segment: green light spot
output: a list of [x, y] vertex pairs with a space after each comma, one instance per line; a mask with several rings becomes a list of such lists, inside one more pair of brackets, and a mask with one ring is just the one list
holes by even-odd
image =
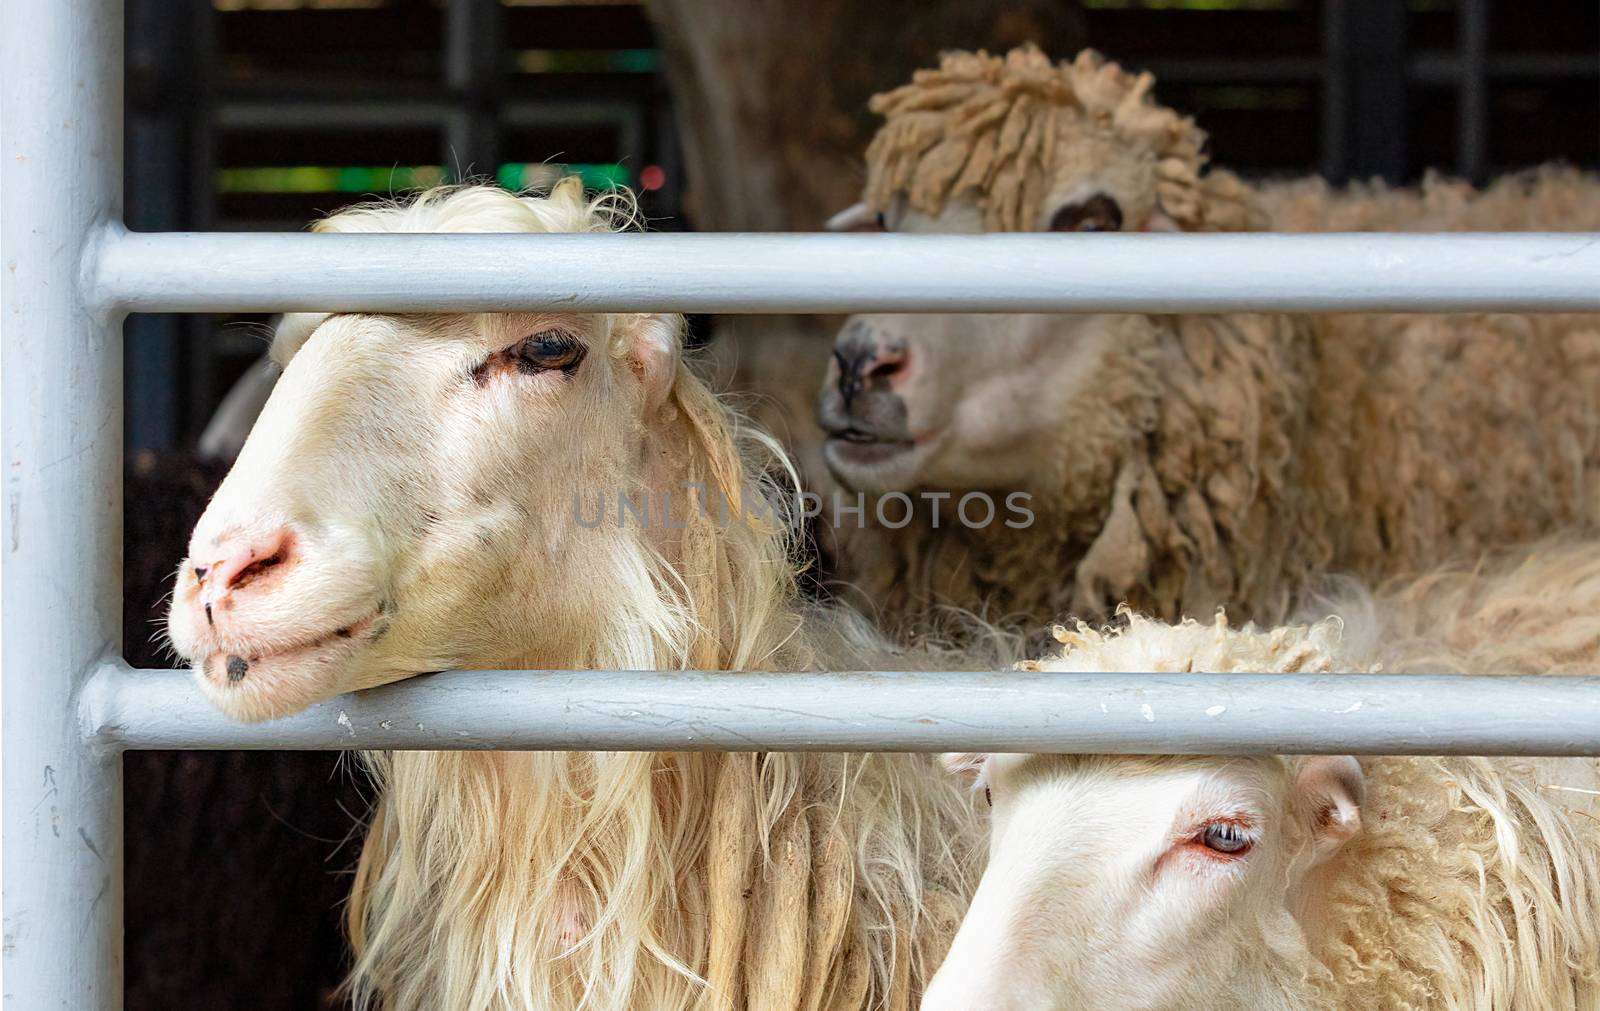
[[586, 189], [600, 190], [628, 186], [632, 180], [631, 170], [626, 166], [618, 163], [508, 163], [500, 166], [495, 175], [497, 184], [511, 190], [546, 189], [565, 175], [578, 175]]
[[[437, 165], [412, 166], [357, 166], [231, 167], [218, 170], [214, 178], [218, 193], [258, 194], [331, 193], [366, 194], [392, 194], [427, 188], [451, 181], [448, 171]], [[494, 173], [495, 184], [509, 190], [546, 189], [565, 175], [578, 175], [587, 189], [601, 190], [631, 185], [633, 175], [627, 166], [617, 163], [534, 163], [502, 163]]]

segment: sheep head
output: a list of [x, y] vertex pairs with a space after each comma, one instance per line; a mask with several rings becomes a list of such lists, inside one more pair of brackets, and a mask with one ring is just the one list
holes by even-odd
[[[260, 719], [284, 714], [336, 693], [443, 668], [718, 666], [736, 640], [718, 620], [727, 580], [751, 579], [749, 594], [781, 590], [782, 563], [752, 575], [730, 552], [780, 553], [770, 523], [711, 527], [721, 516], [698, 506], [691, 485], [736, 509], [747, 501], [743, 463], [718, 403], [680, 359], [681, 320], [677, 316], [512, 312], [420, 315], [367, 314], [289, 315], [273, 345], [284, 372], [233, 468], [197, 525], [179, 572], [168, 623], [170, 638], [209, 698], [234, 717]], [[350, 210], [320, 224], [323, 231], [607, 231], [617, 224], [607, 198], [587, 199], [576, 184], [563, 184], [546, 197], [522, 197], [484, 186], [431, 191], [408, 203]]]
[[[1158, 1008], [1243, 1007], [1298, 1011], [1325, 1007], [1324, 969], [1313, 959], [1301, 921], [1312, 878], [1359, 829], [1365, 777], [1352, 757], [1277, 758], [1273, 757], [997, 755], [947, 755], [947, 765], [990, 798], [993, 825], [989, 862], [964, 922], [924, 1001], [923, 1009], [1078, 1007]], [[1066, 648], [1059, 657], [1031, 665], [1033, 669], [1074, 672], [1209, 670], [1247, 672], [1326, 669], [1341, 662], [1338, 622], [1261, 631], [1195, 624], [1165, 625], [1134, 617], [1126, 630], [1104, 633], [1084, 627], [1060, 634]]]
[[1036, 48], [1027, 45], [1002, 56], [961, 52], [945, 54], [938, 68], [918, 72], [911, 83], [873, 98], [871, 108], [887, 119], [868, 149], [865, 206], [891, 219], [909, 211], [938, 218], [953, 201], [974, 204], [986, 231], [1200, 229], [1208, 227], [1200, 180], [1205, 163], [1205, 135], [1192, 120], [1152, 101], [1153, 76], [1129, 73], [1088, 49], [1072, 61], [1055, 64]]
[[[905, 86], [875, 97], [871, 107], [887, 118], [867, 152], [868, 174], [863, 203], [837, 217], [831, 226], [915, 233], [977, 233], [989, 231], [1118, 231], [1239, 229], [1257, 224], [1249, 192], [1228, 172], [1205, 173], [1204, 134], [1193, 121], [1152, 100], [1153, 77], [1131, 74], [1091, 50], [1058, 65], [1030, 45], [1004, 55], [953, 52]], [[818, 423], [830, 437], [823, 449], [829, 468], [849, 488], [873, 492], [1020, 489], [1058, 498], [1066, 485], [1088, 506], [1108, 493], [1111, 462], [1145, 422], [1154, 337], [1150, 325], [1132, 317], [965, 314], [919, 315], [868, 314], [851, 317], [837, 338], [835, 360], [818, 400]], [[1041, 433], [1067, 433], [1074, 441], [1061, 460], [1039, 445]]]

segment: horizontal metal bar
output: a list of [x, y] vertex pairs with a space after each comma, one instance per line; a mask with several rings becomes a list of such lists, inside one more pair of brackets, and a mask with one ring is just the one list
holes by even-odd
[[1097, 311], [1600, 311], [1600, 233], [1105, 235], [1022, 234], [954, 235], [709, 234], [485, 235], [131, 233], [107, 227], [90, 266], [94, 289], [108, 306], [129, 311], [494, 311], [551, 309], [564, 311], [803, 312], [889, 311], [1052, 312]]
[[255, 725], [233, 724], [206, 703], [185, 672], [133, 670], [116, 663], [97, 673], [80, 699], [86, 735], [101, 749], [766, 750], [981, 751], [1144, 753], [1600, 754], [1600, 678], [1349, 675], [1071, 674], [1017, 672], [813, 673], [494, 671], [441, 673], [331, 700], [285, 720]]
[[[1512, 53], [1488, 55], [1484, 62], [1485, 73], [1494, 78], [1531, 78], [1564, 79], [1600, 76], [1600, 62], [1593, 53]], [[1457, 83], [1462, 73], [1460, 56], [1449, 52], [1420, 53], [1409, 61], [1408, 74], [1416, 82], [1433, 85]]]
[[254, 97], [231, 99], [218, 103], [215, 123], [224, 129], [321, 130], [373, 129], [411, 127], [442, 127], [455, 108], [447, 99], [347, 98], [302, 98], [292, 101]]
[[[412, 127], [444, 128], [461, 104], [448, 94], [431, 97], [307, 96], [302, 93], [228, 98], [216, 105], [215, 124], [226, 129], [257, 130], [365, 130]], [[635, 105], [619, 100], [583, 99], [526, 101], [512, 99], [499, 104], [498, 115], [506, 125], [532, 127], [595, 122], [621, 124], [638, 115]], [[635, 149], [623, 147], [618, 150], [629, 154]]]
[[1164, 86], [1175, 84], [1293, 84], [1318, 82], [1325, 72], [1326, 60], [1316, 56], [1305, 57], [1157, 59], [1140, 62], [1138, 69], [1147, 70]]
[[[1231, 59], [1219, 58], [1152, 60], [1141, 62], [1140, 69], [1150, 70], [1163, 85], [1182, 84], [1295, 84], [1320, 82], [1326, 73], [1327, 61], [1317, 56]], [[1600, 62], [1593, 53], [1509, 53], [1488, 56], [1484, 63], [1485, 73], [1494, 78], [1516, 77], [1562, 79], [1600, 76]], [[1457, 53], [1446, 51], [1421, 52], [1408, 60], [1407, 73], [1415, 81], [1426, 84], [1454, 84], [1462, 77], [1463, 60]]]

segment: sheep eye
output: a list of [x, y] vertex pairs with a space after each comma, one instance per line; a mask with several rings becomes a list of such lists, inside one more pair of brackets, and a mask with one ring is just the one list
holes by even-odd
[[1248, 850], [1252, 844], [1250, 840], [1239, 826], [1229, 822], [1217, 822], [1206, 825], [1200, 836], [1200, 842], [1207, 848], [1222, 854], [1237, 855]]
[[1049, 230], [1055, 232], [1094, 232], [1119, 231], [1122, 227], [1123, 219], [1120, 207], [1115, 199], [1105, 194], [1098, 194], [1083, 201], [1066, 205], [1057, 210], [1052, 217]]
[[520, 373], [529, 375], [547, 371], [560, 370], [569, 375], [576, 369], [586, 355], [586, 347], [572, 336], [563, 332], [552, 330], [530, 336], [511, 348], [508, 353]]

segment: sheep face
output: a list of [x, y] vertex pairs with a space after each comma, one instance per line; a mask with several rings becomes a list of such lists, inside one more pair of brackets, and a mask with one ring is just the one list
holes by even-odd
[[827, 435], [822, 451], [829, 469], [847, 488], [867, 492], [906, 492], [918, 489], [1053, 491], [1039, 464], [1050, 456], [1038, 442], [1040, 432], [1067, 432], [1081, 397], [1120, 363], [1108, 360], [1112, 333], [1089, 319], [1043, 316], [945, 315], [931, 318], [911, 315], [854, 316], [840, 333], [818, 403], [818, 420]]
[[169, 613], [169, 638], [213, 703], [237, 718], [255, 720], [292, 712], [324, 697], [441, 668], [550, 665], [550, 642], [568, 636], [583, 613], [602, 613], [603, 574], [585, 558], [605, 557], [617, 538], [641, 536], [610, 523], [580, 524], [575, 495], [635, 493], [646, 479], [647, 422], [661, 407], [675, 376], [679, 320], [675, 317], [514, 314], [461, 315], [330, 315], [299, 346], [275, 349], [287, 366], [234, 467], [195, 528]]
[[1295, 915], [1309, 871], [1332, 852], [1329, 811], [1359, 803], [1359, 768], [1349, 759], [1311, 759], [1299, 765], [1273, 758], [963, 755], [948, 758], [952, 767], [975, 779], [994, 805], [990, 861], [964, 922], [923, 1003], [924, 1011], [964, 1008], [1054, 1008], [1181, 1009], [1211, 1007], [1302, 1009], [1320, 1007], [1314, 965]]
[[[1089, 49], [1059, 64], [1029, 44], [1002, 54], [951, 52], [908, 84], [873, 98], [871, 108], [886, 120], [869, 147], [863, 201], [828, 222], [831, 230], [882, 230], [917, 233], [1163, 231], [1211, 229], [1212, 197], [1201, 197], [1204, 135], [1191, 120], [1153, 101], [1151, 75], [1130, 73]], [[1150, 321], [1138, 316], [855, 316], [845, 324], [817, 407], [827, 465], [844, 485], [865, 492], [1042, 491], [1067, 511], [1101, 507], [1109, 487], [1104, 441], [1127, 445], [1147, 430], [1150, 403], [1138, 403], [1134, 370], [1151, 368]], [[1046, 459], [1037, 445], [1040, 433], [1063, 433], [1074, 444], [1066, 459]], [[1059, 501], [1062, 486], [1077, 500]]]
[[[827, 436], [822, 452], [829, 469], [847, 487], [864, 492], [956, 491], [1029, 491], [1059, 497], [1060, 474], [1041, 469], [1042, 461], [1055, 466], [1053, 447], [1040, 447], [1039, 433], [1068, 433], [1088, 459], [1098, 459], [1096, 440], [1119, 437], [1137, 423], [1121, 390], [1141, 388], [1133, 379], [1155, 337], [1143, 317], [1028, 314], [863, 314], [850, 317], [837, 335], [833, 357], [818, 399], [817, 420]], [[885, 217], [886, 227], [905, 232], [975, 233], [982, 231], [982, 215], [969, 199], [953, 200], [937, 218], [897, 205]], [[1116, 203], [1098, 191], [1076, 194], [1060, 208], [1081, 224], [1080, 215], [1110, 215]], [[1082, 495], [1100, 492], [1079, 482]]]

